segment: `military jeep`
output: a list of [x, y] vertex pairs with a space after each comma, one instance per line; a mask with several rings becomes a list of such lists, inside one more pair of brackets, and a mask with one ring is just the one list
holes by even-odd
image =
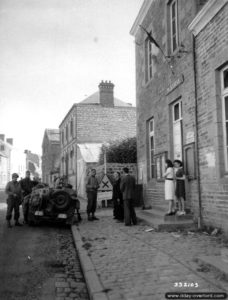
[[65, 223], [66, 224], [72, 224], [81, 221], [81, 217], [79, 212], [80, 206], [80, 202], [77, 198], [77, 194], [75, 190], [69, 185], [64, 186], [56, 188], [51, 188], [45, 184], [38, 184], [33, 190], [29, 196], [28, 203], [28, 225], [34, 225], [38, 224], [43, 220]]

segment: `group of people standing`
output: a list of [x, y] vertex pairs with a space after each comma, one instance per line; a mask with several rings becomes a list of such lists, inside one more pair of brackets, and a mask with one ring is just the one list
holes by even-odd
[[[172, 160], [167, 159], [165, 163], [166, 163], [166, 171], [164, 175], [165, 181], [165, 200], [169, 201], [169, 205], [167, 214], [165, 215], [175, 215], [173, 214], [181, 215], [185, 215], [185, 181], [186, 177], [183, 168], [183, 163], [179, 160], [174, 160], [174, 162], [170, 161]], [[177, 200], [178, 208], [177, 210], [176, 203], [175, 199]]]
[[[120, 221], [124, 221], [126, 226], [135, 225], [137, 224], [137, 219], [134, 207], [134, 197], [136, 184], [135, 179], [132, 175], [129, 174], [129, 168], [123, 168], [123, 174], [122, 178], [120, 172], [114, 173], [113, 195], [112, 198], [114, 207], [113, 212], [114, 219]], [[99, 187], [98, 181], [96, 177], [96, 170], [92, 168], [91, 174], [88, 178], [86, 185], [87, 199], [88, 197], [87, 211], [88, 219], [89, 221], [98, 220], [98, 219], [95, 215], [96, 208], [97, 202], [97, 191]]]
[[18, 177], [19, 177], [17, 173], [13, 173], [12, 176], [12, 181], [8, 182], [5, 189], [5, 193], [7, 194], [7, 211], [6, 216], [7, 224], [9, 228], [12, 228], [11, 220], [13, 211], [14, 211], [14, 214], [15, 226], [21, 226], [23, 225], [19, 222], [20, 212], [20, 205], [22, 204], [24, 219], [24, 223], [27, 223], [28, 219], [28, 197], [25, 196], [29, 195], [32, 191], [32, 188], [38, 184], [39, 183], [38, 179], [31, 180], [30, 175], [30, 171], [26, 171], [25, 178], [18, 181]]

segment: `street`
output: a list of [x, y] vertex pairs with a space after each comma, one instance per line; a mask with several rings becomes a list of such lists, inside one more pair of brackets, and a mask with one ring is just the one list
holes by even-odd
[[5, 221], [5, 194], [0, 192], [0, 279], [0, 300], [24, 300], [39, 299], [43, 300], [54, 299], [58, 300], [63, 299], [88, 299], [87, 292], [78, 257], [75, 251], [70, 229], [62, 227], [44, 225], [39, 227], [31, 227], [27, 226], [19, 227], [7, 228]]

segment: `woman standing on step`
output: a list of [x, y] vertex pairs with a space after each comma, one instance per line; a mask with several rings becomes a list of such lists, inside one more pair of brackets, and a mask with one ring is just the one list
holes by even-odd
[[168, 201], [169, 201], [169, 206], [168, 213], [165, 215], [173, 215], [175, 214], [174, 195], [174, 174], [173, 165], [171, 160], [167, 159], [165, 162], [166, 166], [166, 171], [164, 175], [165, 181], [165, 200]]
[[175, 194], [178, 201], [178, 206], [179, 210], [177, 213], [177, 215], [185, 215], [185, 176], [183, 168], [183, 163], [179, 160], [174, 160], [174, 165], [177, 170], [175, 175], [176, 179], [176, 183]]

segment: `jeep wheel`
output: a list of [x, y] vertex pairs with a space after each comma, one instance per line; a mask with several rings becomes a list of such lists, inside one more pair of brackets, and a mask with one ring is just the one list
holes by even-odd
[[71, 199], [69, 195], [64, 191], [56, 191], [58, 192], [54, 192], [52, 196], [54, 201], [54, 205], [57, 211], [62, 212], [68, 209], [70, 205], [71, 201]]

